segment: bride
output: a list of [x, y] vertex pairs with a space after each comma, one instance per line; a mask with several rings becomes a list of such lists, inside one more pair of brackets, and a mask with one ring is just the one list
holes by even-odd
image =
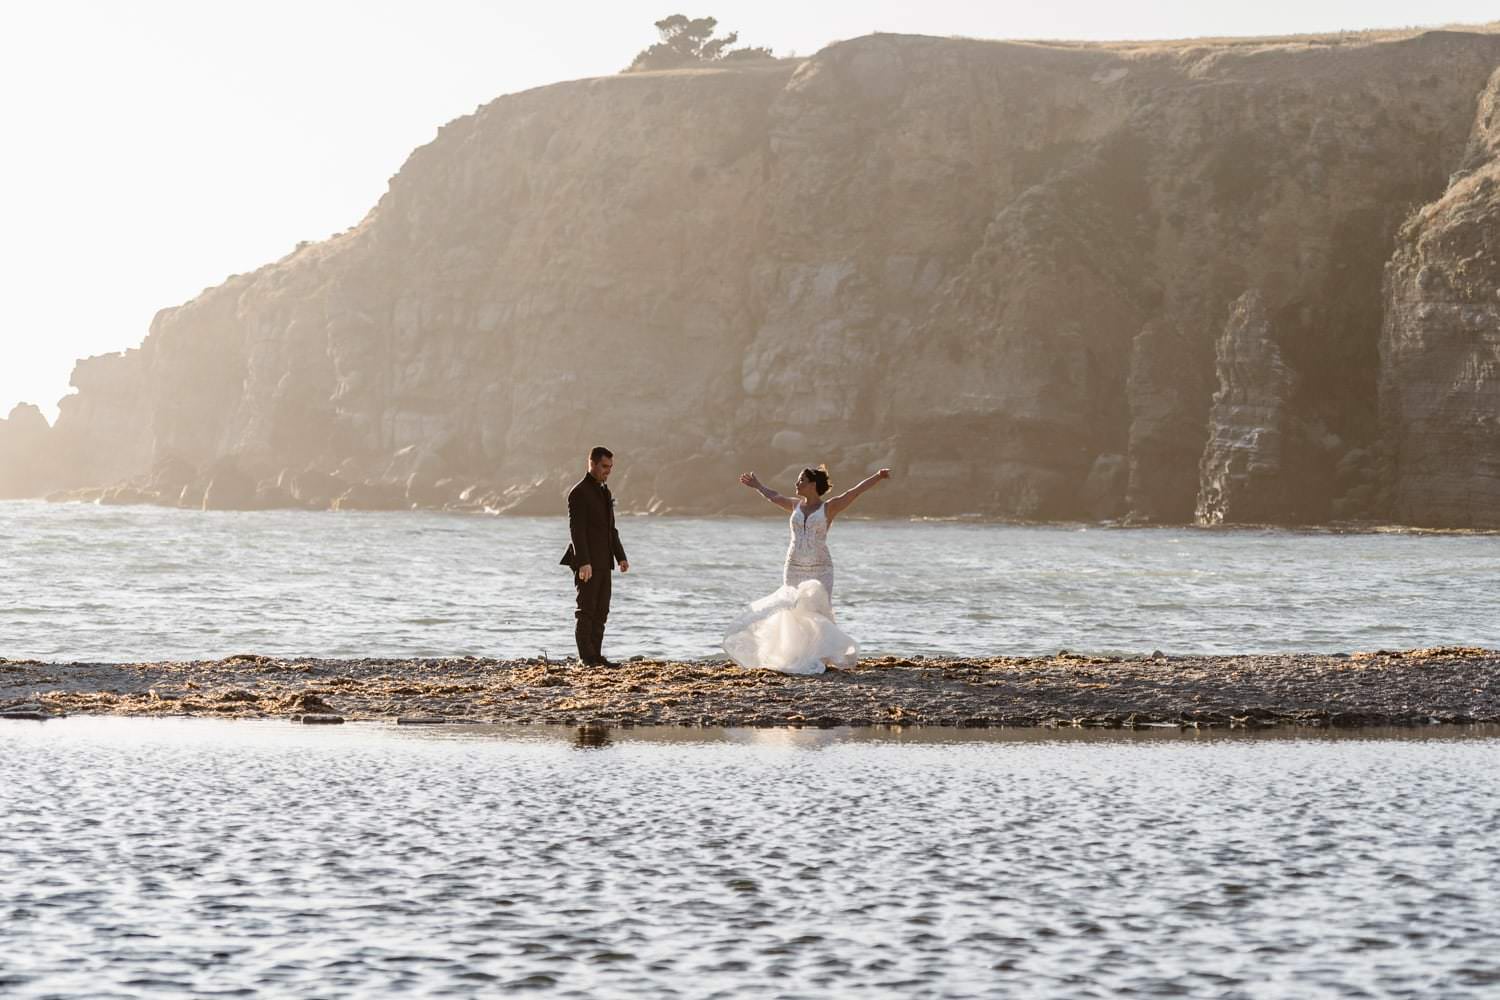
[[790, 543], [785, 562], [783, 587], [756, 602], [731, 625], [723, 649], [736, 663], [746, 667], [763, 667], [787, 673], [819, 674], [828, 666], [850, 667], [857, 663], [858, 645], [835, 625], [832, 604], [834, 569], [826, 538], [831, 523], [863, 493], [891, 474], [884, 468], [835, 498], [823, 500], [831, 485], [826, 467], [803, 469], [795, 485], [796, 499], [781, 495], [762, 484], [753, 472], [741, 475], [740, 482], [790, 513]]

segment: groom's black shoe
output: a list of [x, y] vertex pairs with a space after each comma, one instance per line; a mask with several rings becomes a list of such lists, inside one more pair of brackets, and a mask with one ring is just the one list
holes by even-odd
[[601, 657], [595, 661], [593, 665], [604, 667], [610, 669], [615, 669], [619, 667], [619, 664], [602, 657]]

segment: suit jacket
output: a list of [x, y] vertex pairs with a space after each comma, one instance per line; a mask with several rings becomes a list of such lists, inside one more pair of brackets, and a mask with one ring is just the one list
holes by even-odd
[[613, 570], [614, 563], [628, 562], [615, 527], [614, 501], [606, 485], [586, 474], [568, 493], [568, 514], [571, 543], [559, 563], [576, 571], [587, 563], [597, 572]]

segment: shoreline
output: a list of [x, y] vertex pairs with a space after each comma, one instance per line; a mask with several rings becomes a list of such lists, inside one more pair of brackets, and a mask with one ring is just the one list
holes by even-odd
[[1452, 647], [1351, 653], [1109, 657], [1069, 654], [1035, 657], [871, 657], [849, 670], [804, 677], [740, 668], [720, 659], [697, 661], [632, 660], [609, 670], [538, 658], [332, 659], [241, 654], [220, 660], [106, 664], [0, 659], [0, 718], [41, 719], [78, 715], [280, 718], [312, 723], [373, 720], [602, 726], [671, 725], [702, 727], [1107, 727], [1163, 726], [1246, 728], [1293, 726], [1352, 728], [1500, 722], [1500, 650]]
[[[1160, 521], [1127, 517], [1099, 519], [1033, 519], [976, 511], [933, 515], [885, 512], [841, 514], [842, 519], [863, 522], [957, 524], [987, 526], [1135, 531], [1185, 529], [1215, 533], [1250, 533], [1270, 531], [1296, 534], [1341, 536], [1374, 535], [1487, 536], [1500, 535], [1500, 527], [1472, 527], [1417, 525], [1378, 519], [1331, 520], [1324, 522], [1238, 522], [1222, 524], [1201, 524], [1194, 521]], [[356, 507], [337, 509], [321, 506], [288, 505], [247, 508], [204, 509], [148, 500], [106, 500], [95, 497], [61, 498], [56, 496], [16, 497], [1, 502], [56, 506], [146, 507], [212, 514], [301, 512], [308, 513], [403, 515], [408, 514], [490, 518], [565, 518], [566, 510], [554, 510], [518, 512], [491, 507], [419, 504], [400, 507]], [[656, 510], [627, 507], [616, 510], [619, 517], [665, 520], [762, 519], [765, 512], [751, 509], [675, 508]], [[106, 488], [89, 488], [91, 492]]]

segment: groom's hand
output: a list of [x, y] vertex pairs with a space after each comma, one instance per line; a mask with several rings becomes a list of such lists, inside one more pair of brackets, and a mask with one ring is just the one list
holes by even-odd
[[584, 564], [578, 571], [578, 577], [581, 582], [585, 583], [589, 582], [592, 576], [592, 566], [589, 564]]
[[629, 562], [623, 561], [619, 563], [620, 572], [624, 573], [628, 573], [629, 569]]

